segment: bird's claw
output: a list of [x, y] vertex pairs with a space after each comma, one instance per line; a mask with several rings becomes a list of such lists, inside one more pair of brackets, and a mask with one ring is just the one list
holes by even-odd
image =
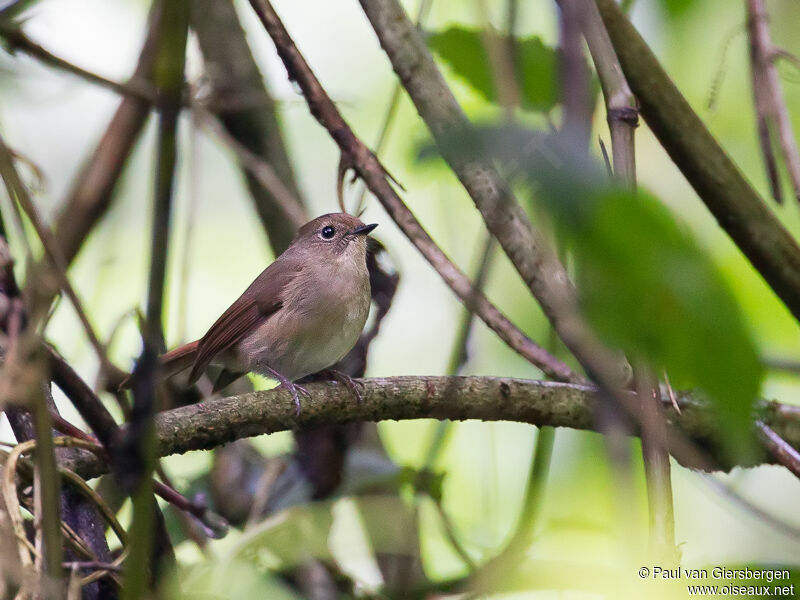
[[363, 400], [363, 396], [359, 388], [364, 389], [364, 383], [355, 379], [343, 372], [334, 369], [330, 369], [324, 372], [327, 375], [331, 378], [344, 384], [354, 396], [359, 404], [361, 404]]
[[304, 387], [294, 383], [277, 371], [268, 367], [269, 372], [274, 378], [280, 382], [281, 386], [291, 394], [295, 407], [295, 416], [299, 417], [301, 413], [301, 405], [299, 395], [301, 393], [308, 397], [311, 396], [310, 392]]
[[289, 391], [293, 399], [295, 407], [295, 416], [299, 417], [301, 413], [301, 405], [299, 395], [302, 394], [307, 397], [311, 396], [310, 392], [304, 387], [293, 383], [287, 380], [288, 381], [281, 382], [281, 386]]

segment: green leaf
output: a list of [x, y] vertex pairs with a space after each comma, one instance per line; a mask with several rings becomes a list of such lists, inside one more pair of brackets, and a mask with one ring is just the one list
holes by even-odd
[[729, 287], [710, 259], [653, 195], [613, 187], [604, 169], [587, 155], [584, 148], [573, 148], [568, 139], [512, 124], [455, 129], [441, 142], [464, 159], [498, 162], [510, 182], [525, 184], [537, 205], [550, 214], [559, 238], [572, 250], [576, 266], [580, 304], [590, 323], [607, 343], [620, 349], [632, 360], [646, 361], [660, 378], [665, 370], [676, 388], [701, 387], [717, 409], [722, 443], [726, 445], [731, 458], [746, 459], [753, 448], [751, 409], [760, 389], [763, 370], [754, 342]]
[[625, 351], [629, 357], [647, 361], [659, 376], [666, 370], [676, 388], [700, 387], [716, 407], [723, 438], [732, 456], [746, 454], [750, 449], [753, 403], [759, 392], [763, 371], [756, 347], [730, 289], [711, 261], [677, 223], [664, 206], [651, 194], [610, 188], [600, 185], [576, 195], [566, 202], [556, 194], [539, 194], [573, 249], [577, 271], [577, 284], [583, 309], [593, 326], [605, 340]]
[[[452, 27], [444, 31], [430, 34], [428, 38], [428, 43], [432, 50], [459, 76], [466, 80], [478, 93], [491, 102], [498, 102], [496, 86], [485, 44], [480, 30]], [[530, 111], [547, 112], [555, 106], [558, 96], [556, 81], [557, 58], [554, 50], [544, 45], [539, 36], [517, 39], [514, 46], [519, 70], [519, 78], [522, 108]]]

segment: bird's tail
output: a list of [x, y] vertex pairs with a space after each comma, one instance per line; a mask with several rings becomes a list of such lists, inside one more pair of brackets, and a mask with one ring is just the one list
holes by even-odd
[[[171, 377], [192, 366], [195, 361], [199, 340], [177, 347], [159, 357], [158, 378], [165, 379]], [[130, 388], [132, 377], [128, 376], [120, 385], [120, 389], [125, 389]]]

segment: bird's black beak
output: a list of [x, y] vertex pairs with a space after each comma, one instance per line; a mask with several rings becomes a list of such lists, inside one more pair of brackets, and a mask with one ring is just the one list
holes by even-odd
[[357, 235], [367, 235], [379, 225], [377, 224], [369, 224], [367, 225], [363, 225], [357, 228], [350, 232], [350, 235], [354, 236]]

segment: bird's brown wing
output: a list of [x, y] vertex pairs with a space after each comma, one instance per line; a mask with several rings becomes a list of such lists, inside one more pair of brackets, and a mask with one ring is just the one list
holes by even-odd
[[247, 334], [264, 323], [270, 316], [282, 308], [283, 289], [300, 271], [300, 265], [284, 255], [283, 260], [273, 262], [217, 320], [199, 342], [196, 356], [189, 378], [190, 383], [195, 382], [203, 371], [217, 355], [233, 346]]

